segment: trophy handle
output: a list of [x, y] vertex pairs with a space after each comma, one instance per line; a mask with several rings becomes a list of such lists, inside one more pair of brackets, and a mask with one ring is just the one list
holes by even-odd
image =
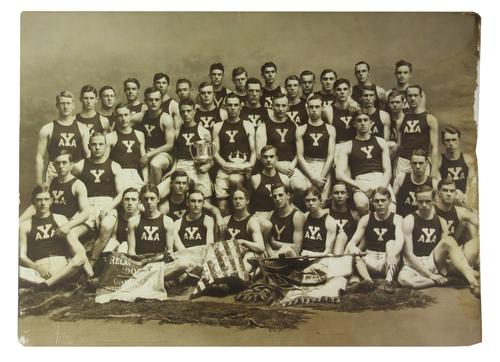
[[192, 142], [189, 146], [189, 151], [191, 156], [193, 160], [196, 160], [196, 157], [194, 156], [192, 151], [192, 147], [196, 145], [193, 143]]
[[211, 158], [213, 158], [215, 153], [215, 146], [213, 142], [208, 142], [209, 144], [209, 154]]

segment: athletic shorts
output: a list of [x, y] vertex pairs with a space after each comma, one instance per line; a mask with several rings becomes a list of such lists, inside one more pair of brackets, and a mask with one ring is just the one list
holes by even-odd
[[[360, 175], [356, 176], [355, 180], [358, 181], [367, 187], [373, 190], [378, 187], [384, 185], [383, 173], [377, 172], [371, 172]], [[396, 198], [391, 185], [389, 184], [387, 187], [391, 195], [392, 202], [395, 202]], [[363, 192], [360, 189], [354, 190], [354, 193], [359, 192]], [[371, 197], [368, 194], [367, 197]]]
[[208, 172], [204, 173], [200, 172], [195, 165], [195, 162], [192, 160], [177, 160], [173, 167], [174, 170], [181, 169], [185, 171], [188, 175], [191, 180], [195, 183], [196, 188], [201, 190], [206, 198], [211, 197], [212, 195], [212, 183]]
[[[446, 275], [447, 273], [446, 267], [440, 271], [437, 267], [434, 260], [434, 255], [432, 252], [429, 256], [425, 256], [417, 257], [423, 265], [425, 269], [431, 273], [436, 274]], [[406, 260], [404, 260], [404, 264], [400, 271], [400, 273], [406, 274], [410, 277], [416, 277], [418, 276], [423, 277], [418, 271], [408, 264]]]
[[[89, 216], [87, 220], [84, 224], [92, 231], [97, 231], [99, 228], [101, 220], [100, 217], [100, 211], [108, 205], [113, 199], [108, 196], [99, 196], [95, 197], [88, 197], [89, 205]], [[117, 215], [116, 209], [112, 209], [107, 215], [113, 215], [116, 219]]]
[[[221, 168], [217, 172], [214, 187], [215, 195], [217, 199], [227, 199], [230, 195], [229, 174]], [[237, 174], [243, 175], [246, 180], [248, 180], [250, 176], [250, 172], [241, 172]]]
[[120, 170], [119, 176], [122, 181], [124, 185], [124, 189], [127, 188], [132, 187], [138, 190], [139, 190], [144, 186], [144, 182], [140, 176], [138, 171], [136, 170], [138, 169], [124, 169], [126, 168]]
[[[45, 258], [39, 259], [35, 261], [35, 264], [44, 268], [49, 271], [50, 274], [53, 275], [63, 269], [68, 263], [68, 258], [64, 256], [50, 256]], [[36, 284], [39, 284], [45, 281], [45, 280], [36, 270], [21, 266], [19, 268], [19, 277], [21, 280]]]
[[[325, 163], [325, 160], [315, 159], [310, 159], [306, 158], [305, 160], [307, 164], [309, 169], [313, 175], [321, 176], [321, 172]], [[328, 172], [327, 176], [327, 180], [321, 192], [321, 197], [323, 201], [331, 200], [331, 189], [332, 187], [331, 172]], [[299, 168], [297, 168], [293, 176], [294, 180], [298, 180], [301, 182], [305, 183], [307, 189], [312, 186], [311, 181], [303, 174]]]
[[115, 251], [123, 253], [128, 253], [128, 245], [127, 241], [120, 242], [114, 238], [110, 238], [106, 246], [103, 250], [103, 254], [105, 252], [110, 252]]
[[370, 274], [384, 274], [386, 265], [386, 253], [378, 251], [366, 250], [366, 255], [362, 256], [362, 260], [363, 260]]

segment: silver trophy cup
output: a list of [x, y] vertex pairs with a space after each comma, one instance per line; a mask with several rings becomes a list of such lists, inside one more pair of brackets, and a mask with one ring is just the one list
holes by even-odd
[[189, 149], [191, 156], [195, 162], [200, 163], [205, 163], [212, 160], [214, 156], [215, 150], [214, 144], [212, 142], [205, 140], [198, 140], [189, 146]]

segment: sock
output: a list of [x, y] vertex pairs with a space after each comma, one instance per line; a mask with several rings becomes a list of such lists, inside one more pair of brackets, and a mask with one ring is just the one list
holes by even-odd
[[397, 269], [397, 265], [395, 264], [387, 264], [386, 267], [386, 276], [385, 280], [389, 282], [392, 282], [396, 273]]

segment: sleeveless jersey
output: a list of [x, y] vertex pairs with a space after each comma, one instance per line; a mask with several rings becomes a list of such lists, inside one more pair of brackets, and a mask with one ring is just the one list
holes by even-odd
[[54, 218], [53, 214], [51, 214], [45, 218], [39, 218], [34, 215], [31, 218], [31, 229], [27, 238], [27, 256], [34, 261], [51, 256], [67, 256], [67, 251], [64, 239], [55, 236], [56, 231], [59, 227]]
[[386, 251], [386, 243], [390, 240], [395, 240], [395, 236], [394, 213], [390, 213], [389, 217], [384, 220], [377, 220], [374, 213], [370, 213], [364, 237], [366, 241], [366, 249], [371, 251], [384, 252]]
[[384, 138], [384, 126], [382, 122], [380, 114], [382, 112], [378, 109], [376, 109], [376, 110], [373, 114], [369, 115], [370, 118], [372, 122], [372, 125], [370, 131], [371, 134], [379, 137]]
[[356, 132], [352, 124], [352, 114], [349, 110], [345, 110], [338, 108], [334, 105], [332, 105], [333, 111], [333, 117], [332, 124], [336, 131], [336, 144], [352, 140], [355, 136]]
[[114, 129], [116, 120], [116, 117], [114, 113], [113, 113], [110, 115], [105, 115], [103, 114], [98, 112], [100, 116], [102, 116], [108, 119], [108, 122], [110, 126], [110, 129]]
[[359, 140], [355, 138], [352, 141], [352, 149], [348, 159], [348, 163], [353, 179], [359, 175], [360, 175], [372, 172], [383, 172], [382, 163], [382, 150], [375, 136], [372, 135], [368, 140]]
[[49, 159], [49, 161], [53, 161], [59, 152], [64, 149], [71, 153], [73, 162], [77, 162], [85, 157], [82, 136], [78, 127], [78, 124], [75, 120], [70, 126], [62, 126], [56, 119], [53, 123], [53, 131], [47, 148]]
[[72, 187], [74, 183], [77, 179], [76, 177], [64, 183], [60, 183], [57, 177], [51, 181], [49, 188], [50, 193], [53, 197], [53, 201], [50, 209], [52, 213], [63, 215], [69, 220], [79, 211], [79, 205], [78, 198], [74, 196], [72, 191]]
[[164, 112], [170, 115], [171, 115], [169, 108], [170, 108], [170, 105], [173, 100], [173, 98], [170, 98], [163, 102], [162, 102], [161, 106], [162, 112]]
[[248, 223], [251, 215], [249, 215], [243, 219], [238, 221], [231, 215], [228, 221], [227, 226], [227, 232], [226, 230], [225, 240], [234, 239], [252, 240], [251, 236], [247, 230]]
[[279, 242], [293, 244], [293, 235], [294, 229], [293, 220], [294, 216], [298, 209], [293, 209], [291, 213], [287, 216], [281, 217], [275, 212], [272, 213], [270, 221], [271, 221], [272, 227], [271, 235], [273, 236], [275, 240]]
[[400, 130], [401, 134], [401, 145], [399, 153], [399, 156], [406, 159], [410, 159], [413, 150], [420, 148], [428, 152], [430, 145], [430, 128], [427, 122], [427, 112], [423, 112], [418, 114], [414, 114], [406, 113], [402, 122]]
[[414, 225], [412, 233], [413, 243], [413, 251], [416, 256], [429, 256], [432, 252], [437, 244], [441, 240], [442, 234], [442, 227], [436, 212], [431, 220], [426, 220], [422, 218], [415, 211], [414, 216]]
[[215, 108], [209, 111], [204, 111], [199, 108], [196, 110], [194, 118], [197, 124], [201, 124], [204, 128], [208, 130], [212, 133], [213, 126], [215, 123], [222, 122], [222, 119], [220, 115], [220, 109], [216, 107]]
[[220, 148], [219, 152], [221, 156], [225, 161], [238, 163], [241, 162], [248, 162], [250, 159], [250, 147], [247, 134], [242, 121], [241, 120], [235, 123], [229, 123], [228, 121], [224, 121], [219, 133], [219, 142]]
[[156, 117], [152, 117], [149, 112], [146, 112], [142, 120], [136, 127], [136, 128], [144, 133], [145, 137], [145, 145], [146, 149], [157, 148], [165, 144], [165, 136], [163, 131], [160, 126], [160, 119], [163, 112]]
[[290, 105], [287, 114], [288, 118], [298, 126], [305, 124], [308, 122], [309, 116], [306, 106], [307, 102], [303, 99], [301, 99], [299, 103], [295, 105]]
[[329, 213], [325, 213], [324, 215], [319, 218], [314, 218], [309, 214], [305, 221], [304, 228], [303, 247], [302, 245], [303, 250], [318, 252], [323, 252], [325, 248], [327, 234], [326, 225], [326, 219]]
[[251, 204], [254, 211], [272, 211], [274, 208], [274, 204], [272, 200], [271, 193], [271, 186], [274, 184], [280, 183], [282, 182], [278, 172], [276, 170], [276, 174], [273, 176], [268, 176], [260, 172], [261, 180], [259, 185], [252, 193], [252, 200]]
[[309, 123], [307, 123], [306, 129], [303, 135], [304, 157], [318, 159], [326, 159], [328, 155], [328, 145], [330, 136], [327, 130], [325, 122], [318, 126], [314, 126]]
[[[355, 101], [360, 105], [362, 104], [362, 88], [357, 84], [352, 87], [352, 89], [351, 98]], [[378, 91], [375, 91], [375, 103], [374, 103], [377, 108], [380, 109], [382, 108], [382, 103], [378, 95]], [[375, 89], [376, 89], [376, 85], [372, 83], [371, 87]]]
[[182, 125], [179, 131], [179, 135], [175, 141], [174, 148], [174, 157], [178, 160], [193, 160], [190, 151], [190, 147], [197, 141], [201, 140], [199, 132], [200, 124], [195, 124], [194, 126], [190, 127]]
[[267, 144], [272, 145], [277, 148], [277, 159], [280, 161], [291, 161], [295, 158], [297, 153], [296, 148], [296, 126], [291, 120], [287, 119], [282, 123], [273, 122], [270, 118], [266, 123]]
[[439, 170], [441, 175], [442, 179], [448, 178], [454, 181], [456, 185], [457, 189], [461, 190], [464, 194], [466, 192], [468, 176], [469, 176], [469, 168], [465, 161], [462, 152], [457, 160], [451, 160], [446, 157], [445, 154], [442, 154], [442, 160], [441, 165]]
[[135, 169], [140, 170], [140, 160], [141, 156], [140, 151], [140, 144], [138, 138], [134, 129], [128, 134], [124, 134], [115, 129], [117, 135], [117, 139], [116, 143], [112, 149], [110, 153], [110, 159], [118, 163], [122, 168], [127, 169]]
[[445, 211], [440, 209], [436, 206], [435, 205], [435, 210], [438, 216], [439, 216], [445, 220], [448, 228], [448, 234], [453, 237], [455, 238], [455, 233], [457, 229], [459, 224], [459, 220], [456, 207], [454, 206], [452, 207], [450, 211]]
[[326, 105], [332, 105], [334, 102], [335, 101], [335, 97], [333, 93], [325, 94], [324, 94], [320, 91], [314, 92], [314, 94], [320, 96], [323, 101], [323, 104]]
[[173, 202], [169, 198], [169, 210], [167, 214], [174, 221], [183, 217], [186, 212], [187, 208], [186, 204], [184, 200], [178, 204], [177, 204]]
[[76, 121], [80, 122], [86, 125], [89, 130], [89, 134], [91, 135], [95, 132], [98, 132], [103, 133], [103, 127], [100, 118], [101, 115], [97, 112], [96, 113], [93, 117], [87, 118], [82, 117], [81, 114], [77, 114], [76, 117]]
[[131, 106], [132, 105], [128, 105], [128, 107], [132, 115], [136, 113], [137, 113], [141, 112], [143, 107], [144, 103], [140, 102], [139, 104]]
[[229, 94], [230, 94], [230, 92], [227, 88], [223, 87], [218, 91], [215, 91], [215, 102], [218, 108], [221, 108], [222, 105], [225, 97]]
[[87, 188], [88, 193], [88, 197], [107, 196], [113, 197], [116, 195], [114, 174], [112, 172], [112, 159], [107, 159], [103, 164], [95, 164], [89, 159], [84, 159], [83, 169], [80, 178]]
[[344, 232], [347, 236], [348, 240], [350, 240], [354, 234], [357, 226], [357, 222], [354, 218], [350, 209], [346, 209], [344, 212], [336, 211], [330, 208], [330, 214], [334, 219], [337, 226], [337, 236], [340, 232]]
[[432, 187], [432, 179], [430, 176], [426, 176], [424, 183], [418, 185], [414, 183], [411, 179], [411, 174], [407, 173], [405, 176], [396, 198], [396, 202], [398, 214], [404, 217], [410, 214], [415, 212], [417, 209], [416, 194], [415, 196], [416, 191], [420, 186], [425, 185]]
[[206, 245], [207, 229], [204, 224], [205, 216], [203, 212], [200, 217], [196, 220], [187, 220], [187, 215], [182, 216], [181, 225], [178, 234], [183, 244], [187, 248], [202, 245]]
[[280, 86], [279, 86], [271, 90], [269, 90], [263, 87], [262, 88], [262, 94], [260, 98], [260, 102], [261, 106], [266, 107], [264, 108], [271, 109], [272, 107], [272, 98], [277, 95], [282, 94], [282, 90]]
[[166, 215], [160, 214], [157, 218], [149, 219], [141, 214], [139, 223], [135, 231], [136, 243], [136, 254], [157, 253], [162, 253], [166, 251], [166, 230], [164, 226], [164, 216]]
[[240, 113], [240, 119], [249, 121], [253, 125], [256, 130], [260, 124], [269, 120], [269, 117], [267, 108], [261, 106], [257, 108], [251, 108], [244, 105]]

